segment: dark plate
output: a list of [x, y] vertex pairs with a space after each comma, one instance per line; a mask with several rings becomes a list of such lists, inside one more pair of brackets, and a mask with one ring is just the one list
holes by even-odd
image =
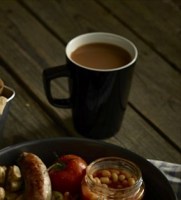
[[15, 164], [16, 160], [21, 152], [24, 151], [32, 152], [40, 156], [48, 167], [54, 160], [53, 152], [56, 152], [58, 154], [67, 154], [71, 153], [80, 155], [89, 162], [98, 158], [108, 156], [119, 156], [130, 160], [136, 163], [141, 169], [143, 177], [145, 184], [146, 192], [144, 200], [176, 200], [176, 197], [169, 183], [163, 174], [153, 165], [145, 159], [134, 153], [130, 151], [114, 145], [98, 141], [86, 139], [72, 138], [54, 138], [50, 139], [46, 139], [33, 141], [12, 146], [0, 150], [0, 165], [4, 164], [7, 165]]

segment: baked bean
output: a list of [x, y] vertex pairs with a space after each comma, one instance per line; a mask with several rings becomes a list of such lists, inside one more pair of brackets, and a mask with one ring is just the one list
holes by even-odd
[[119, 174], [119, 179], [120, 181], [124, 181], [126, 178], [126, 176], [122, 174], [120, 176]]
[[117, 182], [119, 177], [118, 178], [118, 174], [114, 172], [113, 171], [111, 178], [112, 176], [112, 181], [115, 182]]
[[102, 170], [101, 172], [102, 176], [109, 177], [111, 177], [111, 172], [108, 170]]
[[131, 173], [125, 170], [124, 169], [121, 173], [124, 175], [125, 175], [126, 178], [128, 178], [132, 177]]
[[100, 177], [100, 180], [102, 184], [109, 184], [110, 182], [110, 181], [109, 177]]
[[[106, 199], [106, 200], [113, 199], [141, 200], [143, 196], [144, 190], [144, 186], [142, 185], [142, 180], [141, 173], [138, 167], [133, 163], [123, 159], [123, 160], [118, 158], [118, 160], [115, 159], [117, 158], [107, 158], [105, 159], [101, 159], [90, 164], [90, 167], [89, 165], [86, 175], [84, 180], [83, 178], [82, 191], [82, 195], [83, 199], [87, 200], [91, 200]], [[87, 180], [87, 178], [91, 173], [93, 176], [94, 182]], [[96, 194], [95, 198], [91, 198], [91, 194], [92, 192]], [[88, 188], [87, 191], [84, 188], [84, 186]], [[140, 184], [141, 186], [139, 186], [139, 182]]]
[[131, 186], [135, 184], [135, 182], [136, 182], [134, 178], [128, 178], [128, 182], [129, 186]]
[[102, 169], [97, 171], [93, 174], [93, 178], [95, 183], [108, 186], [106, 187], [115, 188], [122, 188], [129, 187], [135, 184], [137, 179], [136, 179], [135, 175], [131, 174], [132, 173], [126, 170], [112, 169]]

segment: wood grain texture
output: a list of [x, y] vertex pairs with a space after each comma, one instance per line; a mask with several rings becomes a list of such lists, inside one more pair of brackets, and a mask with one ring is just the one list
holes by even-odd
[[[75, 136], [80, 137], [76, 132], [73, 127], [71, 116], [71, 110], [59, 109], [55, 108], [49, 104], [45, 96], [42, 79], [42, 72], [45, 68], [65, 63], [64, 46], [72, 37], [86, 32], [99, 31], [104, 31], [117, 33], [129, 38], [137, 45], [139, 52], [139, 59], [137, 63], [128, 105], [122, 127], [117, 135], [105, 141], [127, 148], [147, 158], [162, 160], [181, 163], [179, 149], [181, 145], [180, 135], [181, 127], [180, 123], [181, 119], [181, 97], [180, 93], [181, 81], [179, 72], [159, 53], [159, 49], [155, 50], [151, 44], [155, 39], [146, 35], [144, 39], [139, 36], [140, 32], [139, 28], [129, 28], [130, 25], [124, 21], [118, 11], [126, 6], [131, 10], [131, 6], [127, 2], [120, 5], [117, 1], [110, 1], [114, 4], [109, 5], [109, 1], [92, 1], [82, 0], [78, 5], [76, 1], [69, 0], [55, 1], [57, 0], [49, 1], [36, 0], [26, 1], [16, 1], [8, 0], [0, 3], [0, 62], [3, 67], [3, 76], [9, 84], [14, 86], [18, 94], [17, 98], [13, 100], [12, 110], [16, 110], [16, 112], [11, 111], [7, 123], [12, 124], [16, 121], [15, 127], [7, 126], [5, 130], [6, 140], [8, 144], [46, 137], [55, 137], [60, 135]], [[55, 92], [64, 96], [68, 96], [67, 80], [54, 83]], [[139, 15], [143, 17], [142, 8], [138, 8]], [[138, 15], [135, 10], [132, 13], [132, 18]], [[25, 116], [21, 121], [20, 116]], [[149, 19], [145, 19], [144, 24]], [[24, 105], [21, 110], [20, 105]], [[148, 17], [151, 15], [149, 10]], [[35, 109], [35, 113], [31, 112]], [[144, 4], [142, 6], [148, 6]], [[166, 56], [166, 50], [164, 56]]]
[[0, 65], [0, 77], [4, 80], [5, 84], [14, 89], [16, 94], [13, 100], [11, 101], [8, 115], [5, 123], [3, 132], [0, 133], [0, 148], [10, 145], [25, 141], [26, 141], [50, 137], [66, 136], [66, 131], [56, 124], [39, 105], [39, 104], [26, 93], [26, 90], [23, 90], [16, 82], [12, 76], [5, 70], [3, 66]]
[[136, 34], [165, 60], [170, 63], [170, 65], [177, 69], [181, 70], [181, 62], [180, 57], [181, 47], [178, 41], [181, 40], [181, 25], [180, 20], [181, 18], [180, 5], [172, 0], [165, 1], [163, 0], [151, 0], [153, 1], [139, 0], [140, 1], [130, 0], [114, 1], [114, 3], [108, 0], [104, 1], [105, 0], [98, 0], [98, 2], [106, 7], [112, 13], [131, 30]]
[[[169, 138], [172, 133], [171, 141], [181, 148], [180, 136], [181, 126], [179, 122], [181, 121], [181, 97], [180, 92], [181, 84], [180, 73], [173, 69], [168, 62], [167, 62], [154, 51], [150, 45], [144, 43], [144, 41], [125, 26], [118, 18], [122, 19], [121, 10], [118, 13], [119, 9], [124, 9], [125, 4], [117, 5], [119, 1], [115, 1], [110, 8], [112, 8], [112, 12], [109, 12], [93, 1], [88, 1], [82, 0], [80, 5], [75, 2], [77, 1], [43, 1], [45, 2], [31, 0], [33, 1], [21, 1], [24, 8], [23, 10], [18, 4], [14, 10], [15, 5], [9, 5], [13, 11], [12, 19], [16, 19], [18, 15], [22, 22], [24, 18], [28, 19], [31, 28], [28, 28], [28, 24], [21, 22], [25, 27], [28, 39], [33, 34], [34, 29], [44, 31], [40, 25], [42, 24], [50, 31], [54, 33], [60, 42], [64, 41], [65, 43], [71, 38], [79, 34], [90, 31], [110, 31], [127, 37], [133, 41], [137, 45], [139, 52], [139, 59], [136, 68], [130, 95], [130, 102], [136, 110], [142, 114], [152, 124]], [[41, 50], [40, 51], [54, 47], [54, 60], [57, 60], [57, 52], [64, 56], [63, 50], [60, 51], [56, 46], [50, 44], [53, 40], [47, 40], [49, 37], [43, 37], [37, 36], [38, 43], [37, 48], [41, 48], [42, 42], [46, 47]], [[40, 22], [40, 23], [34, 22], [33, 17], [25, 15], [25, 10], [29, 11], [31, 15], [33, 14]], [[114, 11], [113, 6], [117, 7], [116, 12], [116, 18], [111, 14]], [[133, 12], [129, 12], [133, 19], [138, 15]], [[14, 20], [19, 29], [24, 26]], [[96, 17], [96, 21], [92, 13], [100, 13]], [[139, 14], [144, 18], [141, 7], [140, 9]], [[60, 58], [59, 63], [63, 63], [63, 59]], [[85, 16], [83, 10], [87, 10], [86, 15]], [[50, 57], [46, 54], [46, 61]], [[146, 6], [147, 3], [139, 5]], [[45, 38], [48, 42], [50, 43], [45, 43]], [[44, 32], [41, 35], [46, 35]], [[36, 57], [33, 58], [37, 61]], [[43, 6], [43, 9], [39, 9]]]

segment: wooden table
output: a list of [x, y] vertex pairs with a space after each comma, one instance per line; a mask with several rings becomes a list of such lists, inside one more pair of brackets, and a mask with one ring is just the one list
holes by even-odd
[[[155, 159], [178, 163], [181, 163], [181, 78], [180, 74], [181, 68], [181, 60], [180, 56], [181, 50], [181, 22], [180, 1], [174, 0], [155, 0], [151, 1], [145, 0], [30, 0], [0, 0], [0, 77], [4, 80], [5, 84], [13, 88], [16, 92], [16, 97], [12, 100], [10, 110], [3, 133], [0, 133], [0, 140], [3, 141], [3, 146], [14, 144], [21, 142], [52, 137], [74, 136], [78, 137], [73, 127], [71, 119], [71, 110], [55, 108], [49, 104], [45, 96], [42, 80], [42, 73], [43, 69], [65, 63], [64, 49], [67, 42], [74, 37], [83, 33], [98, 31], [109, 32], [115, 33], [126, 37], [134, 42], [138, 48], [139, 52], [139, 58], [136, 67], [128, 105], [122, 126], [119, 132], [113, 137], [104, 141], [115, 144], [133, 151], [146, 158]], [[68, 95], [67, 80], [65, 79], [57, 88], [65, 97]]]

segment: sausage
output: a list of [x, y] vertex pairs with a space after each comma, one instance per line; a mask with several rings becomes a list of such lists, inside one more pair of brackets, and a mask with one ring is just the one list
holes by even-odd
[[18, 163], [20, 167], [23, 179], [24, 179], [25, 185], [24, 199], [27, 200], [51, 200], [52, 191], [50, 178], [46, 167], [42, 160], [36, 155], [32, 153], [24, 152], [23, 152], [18, 160]]

